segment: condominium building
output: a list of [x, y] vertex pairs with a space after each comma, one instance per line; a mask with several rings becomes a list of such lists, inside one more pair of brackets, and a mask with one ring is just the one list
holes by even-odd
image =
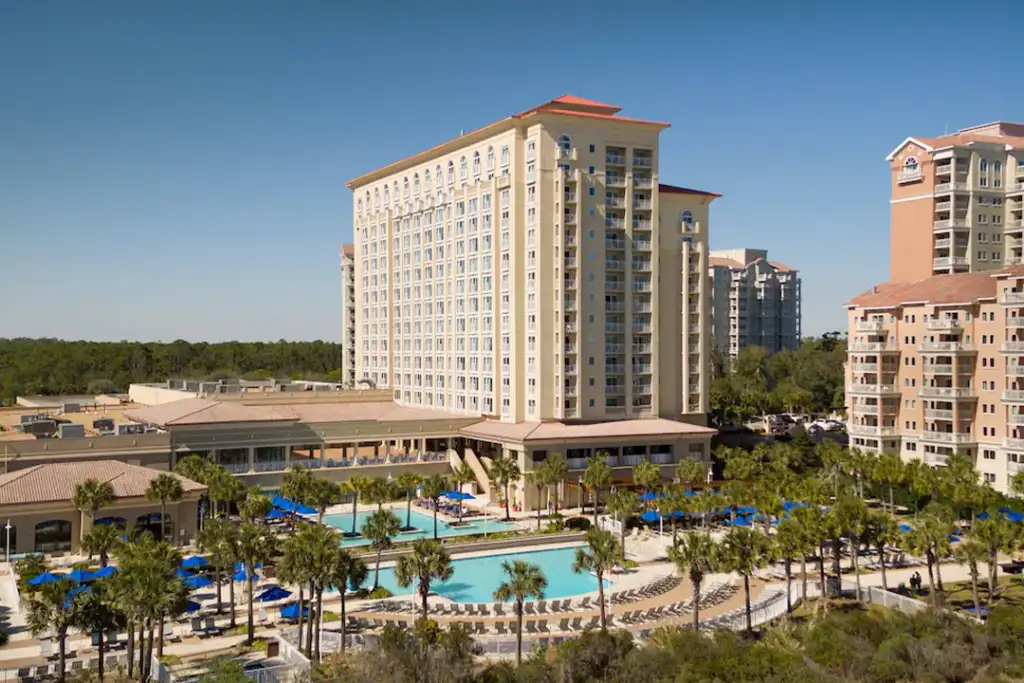
[[891, 282], [918, 280], [936, 274], [993, 270], [1022, 263], [1024, 240], [1024, 124], [998, 122], [964, 129], [936, 138], [909, 137], [888, 155], [892, 178], [891, 209]]
[[356, 269], [354, 257], [354, 246], [350, 244], [343, 244], [341, 248], [341, 303], [342, 313], [341, 317], [342, 373], [343, 381], [346, 386], [354, 386], [356, 379], [356, 320], [355, 307]]
[[356, 376], [391, 390], [400, 404], [494, 417], [506, 422], [661, 417], [703, 423], [707, 412], [709, 323], [706, 282], [709, 206], [717, 194], [662, 184], [659, 177], [659, 135], [670, 124], [620, 116], [620, 107], [564, 95], [352, 180], [356, 266]]
[[742, 349], [751, 346], [763, 347], [769, 354], [785, 349], [794, 350], [799, 345], [801, 336], [801, 281], [797, 270], [778, 262], [768, 260], [767, 250], [757, 249], [710, 250], [708, 271], [712, 339], [719, 349], [735, 358]]
[[905, 460], [918, 459], [933, 465], [943, 465], [951, 453], [961, 452], [972, 458], [985, 481], [1005, 492], [1013, 475], [1024, 467], [1024, 266], [991, 271], [933, 276], [912, 282], [879, 285], [850, 301], [847, 390], [848, 426], [851, 446], [876, 452], [898, 452]]

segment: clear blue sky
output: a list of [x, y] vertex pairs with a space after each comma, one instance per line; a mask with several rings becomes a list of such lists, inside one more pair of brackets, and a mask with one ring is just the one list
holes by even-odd
[[662, 2], [354, 2], [312, 1], [39, 2], [7, 0], [0, 10], [0, 336], [53, 336], [76, 339], [338, 339], [339, 311], [338, 245], [352, 237], [349, 178], [565, 92], [617, 104], [628, 114], [674, 123], [662, 136], [661, 180], [724, 193], [712, 210], [711, 247], [768, 247], [771, 257], [800, 268], [804, 279], [804, 333], [821, 333], [843, 325], [842, 302], [888, 275], [888, 181], [884, 156], [908, 134], [928, 135], [997, 119], [1024, 120], [1024, 91], [1013, 85], [1009, 37], [1024, 26], [1019, 18], [1003, 13], [1003, 31], [950, 35], [962, 3]]

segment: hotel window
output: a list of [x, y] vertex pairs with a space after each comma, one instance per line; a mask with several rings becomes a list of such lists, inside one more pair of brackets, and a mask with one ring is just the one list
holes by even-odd
[[413, 192], [414, 196], [418, 196], [420, 192], [420, 178], [418, 173], [415, 173], [413, 177]]
[[903, 166], [905, 172], [910, 172], [918, 170], [919, 166], [918, 161], [916, 157], [911, 156], [906, 159]]
[[410, 194], [410, 185], [408, 177], [403, 179], [403, 197], [408, 198]]
[[493, 170], [494, 166], [494, 150], [493, 146], [489, 146], [487, 150], [486, 163], [486, 167], [488, 171]]
[[572, 146], [571, 138], [567, 135], [561, 135], [558, 139], [558, 146], [562, 149], [567, 151], [571, 150]]
[[436, 189], [440, 190], [442, 186], [442, 170], [440, 165], [435, 166], [435, 185]]
[[454, 161], [448, 161], [448, 184], [453, 185], [455, 181]]
[[503, 168], [509, 165], [509, 150], [508, 146], [503, 146], [500, 151], [500, 163]]
[[459, 171], [460, 179], [465, 180], [468, 175], [468, 166], [467, 161], [465, 156], [460, 157], [460, 166]]
[[480, 156], [479, 152], [474, 152], [473, 159], [473, 175], [477, 177], [480, 173]]

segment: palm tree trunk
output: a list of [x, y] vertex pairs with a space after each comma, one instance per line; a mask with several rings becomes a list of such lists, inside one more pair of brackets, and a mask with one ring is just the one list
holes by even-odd
[[928, 573], [930, 592], [933, 605], [937, 605], [937, 595], [935, 589], [933, 566], [933, 555], [929, 549], [926, 553], [926, 558]]
[[537, 490], [537, 530], [540, 531], [541, 527], [541, 508], [543, 500], [542, 499], [542, 487], [538, 485]]
[[163, 657], [164, 639], [165, 614], [161, 611], [159, 615], [158, 627], [157, 657]]
[[701, 586], [699, 581], [691, 581], [693, 597], [693, 605], [692, 626], [695, 633], [699, 633], [699, 621], [700, 599], [701, 596], [700, 591]]
[[244, 564], [244, 569], [247, 574], [247, 614], [248, 618], [247, 629], [247, 644], [252, 645], [254, 641], [254, 615], [253, 592], [253, 579], [252, 574], [248, 566]]
[[806, 555], [801, 554], [800, 560], [801, 566], [801, 598], [805, 601], [807, 598], [807, 587], [808, 583], [807, 578]]
[[297, 636], [298, 640], [297, 645], [298, 650], [301, 652], [303, 648], [303, 627], [305, 623], [303, 606], [304, 598], [304, 585], [300, 582], [298, 585], [298, 597], [297, 602], [298, 606], [297, 631]]
[[940, 594], [944, 592], [944, 588], [943, 583], [941, 572], [940, 559], [936, 553], [935, 558], [935, 569], [937, 589]]
[[406, 528], [411, 528], [411, 510], [412, 494], [411, 490], [407, 490], [407, 511]]
[[748, 634], [752, 632], [752, 620], [750, 600], [749, 574], [743, 574], [744, 582], [744, 594], [745, 604], [746, 626], [746, 630]]
[[317, 586], [317, 618], [316, 641], [316, 661], [319, 662], [321, 658], [321, 649], [323, 609], [323, 586]]
[[230, 624], [230, 628], [234, 629], [236, 626], [236, 601], [233, 576], [229, 584], [229, 597], [231, 604]]
[[991, 601], [998, 584], [997, 565], [997, 551], [989, 551], [988, 574], [988, 599]]
[[306, 642], [306, 658], [312, 660], [312, 655], [314, 643], [314, 624], [317, 618], [314, 605], [315, 589], [311, 582], [309, 586], [309, 616], [306, 622], [307, 635]]
[[597, 572], [599, 600], [600, 606], [600, 623], [602, 631], [607, 631], [606, 609], [604, 595], [603, 572]]
[[433, 536], [434, 540], [438, 540], [438, 515], [439, 499], [434, 499], [433, 522]]
[[138, 634], [139, 648], [138, 657], [139, 655], [138, 670], [140, 679], [144, 679], [145, 675], [145, 663], [144, 659], [145, 643], [145, 619], [140, 619]]
[[102, 629], [98, 629], [98, 645], [97, 647], [98, 657], [97, 667], [98, 683], [104, 683], [104, 663], [106, 645], [104, 633]]
[[352, 536], [356, 535], [357, 531], [357, 514], [358, 496], [358, 492], [353, 493], [352, 514], [353, 518], [352, 523]]
[[345, 591], [345, 586], [339, 586], [340, 603], [341, 639], [341, 651], [344, 652], [346, 644], [347, 628], [346, 604]]
[[598, 489], [595, 487], [593, 491], [593, 514], [594, 520], [593, 525], [596, 530], [598, 523]]
[[504, 488], [505, 492], [505, 503], [506, 521], [511, 521], [510, 510], [510, 487], [509, 483], [506, 483]]
[[852, 570], [854, 574], [857, 593], [857, 600], [861, 599], [861, 581], [859, 571], [859, 547], [854, 547], [852, 554]]
[[516, 615], [517, 619], [516, 638], [516, 662], [517, 666], [521, 665], [522, 637], [522, 615], [523, 609], [521, 600], [517, 599], [516, 602]]
[[883, 590], [887, 592], [888, 590], [886, 565], [885, 560], [884, 545], [879, 548], [879, 556], [881, 572], [881, 575]]
[[429, 583], [420, 578], [420, 590], [422, 614], [424, 619], [428, 619], [428, 605]]
[[889, 501], [890, 515], [895, 517], [894, 494], [894, 488], [891, 482], [889, 485]]
[[154, 637], [153, 622], [151, 618], [148, 625], [148, 641], [146, 649], [145, 666], [145, 675], [143, 680], [148, 680], [151, 674], [152, 668], [152, 661], [154, 642]]
[[976, 564], [972, 562], [970, 576], [971, 574], [972, 593], [975, 610], [975, 617], [980, 618], [982, 617], [978, 586], [978, 581], [979, 575]]
[[376, 554], [375, 573], [373, 586], [372, 590], [377, 590], [379, 583], [379, 577], [380, 561], [382, 550], [378, 549]]
[[127, 624], [127, 642], [126, 646], [128, 658], [128, 677], [130, 678], [134, 675], [135, 643], [135, 638], [134, 621], [130, 619]]
[[791, 573], [792, 559], [788, 554], [784, 559], [784, 569], [786, 573], [786, 587], [787, 593], [786, 597], [787, 605], [787, 613], [792, 613], [792, 602], [791, 593], [792, 580]]
[[166, 503], [163, 501], [161, 501], [161, 541], [166, 541]]
[[217, 605], [216, 612], [219, 616], [222, 612], [222, 593], [221, 574], [219, 566], [215, 564], [215, 581], [217, 585]]
[[65, 679], [66, 657], [66, 630], [61, 630], [58, 634], [58, 682], [63, 683]]
[[826, 581], [824, 564], [825, 560], [824, 555], [824, 549], [823, 544], [819, 541], [818, 548], [818, 563], [820, 587], [820, 593], [821, 597], [825, 597], [826, 593]]

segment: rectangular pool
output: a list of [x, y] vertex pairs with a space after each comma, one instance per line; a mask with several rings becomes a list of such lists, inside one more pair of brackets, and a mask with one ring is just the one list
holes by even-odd
[[[500, 520], [472, 518], [466, 520], [462, 526], [451, 527], [439, 516], [438, 521], [438, 537], [447, 537], [508, 531], [522, 529], [519, 525], [507, 523]], [[414, 509], [411, 514], [411, 524], [417, 531], [405, 532], [393, 539], [399, 541], [433, 537], [433, 515], [418, 512]], [[326, 515], [323, 522], [347, 533], [352, 531], [353, 518], [351, 513]], [[356, 530], [360, 530], [372, 511], [358, 511], [356, 515]], [[363, 538], [343, 539], [343, 547], [368, 545], [369, 541]], [[393, 508], [404, 526], [406, 519], [406, 512], [404, 508]]]
[[[539, 566], [547, 579], [548, 586], [545, 592], [545, 599], [563, 598], [597, 591], [597, 578], [589, 573], [578, 574], [572, 571], [576, 548], [557, 549], [515, 553], [476, 558], [460, 559], [452, 561], [454, 573], [449, 581], [432, 585], [432, 592], [447, 597], [457, 602], [494, 603], [493, 592], [507, 579], [502, 567], [504, 561], [523, 560]], [[380, 585], [399, 595], [416, 594], [416, 583], [406, 588], [398, 587], [392, 568], [385, 568], [380, 570]], [[373, 563], [365, 586], [370, 587], [373, 582]]]

